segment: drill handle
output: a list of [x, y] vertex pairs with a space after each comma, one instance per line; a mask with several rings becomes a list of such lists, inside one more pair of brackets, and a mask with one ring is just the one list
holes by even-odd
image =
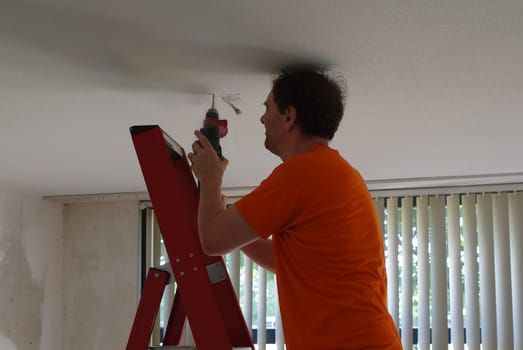
[[224, 160], [223, 159], [222, 149], [221, 148], [219, 138], [220, 140], [220, 132], [219, 128], [213, 125], [205, 125], [204, 127], [200, 129], [200, 132], [205, 135], [212, 145], [220, 159]]

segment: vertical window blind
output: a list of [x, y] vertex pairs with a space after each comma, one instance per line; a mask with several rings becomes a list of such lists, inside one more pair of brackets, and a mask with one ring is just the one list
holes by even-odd
[[376, 198], [375, 202], [379, 217], [383, 218], [386, 248], [386, 258], [388, 277], [388, 307], [401, 333], [402, 343], [405, 349], [523, 349], [522, 288], [523, 268], [523, 192], [493, 193]]

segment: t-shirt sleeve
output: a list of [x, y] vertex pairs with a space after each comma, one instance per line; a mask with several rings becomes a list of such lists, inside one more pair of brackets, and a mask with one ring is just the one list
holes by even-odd
[[235, 203], [236, 208], [238, 209], [244, 219], [255, 231], [261, 238], [266, 239], [273, 234], [279, 232], [284, 231], [287, 226], [292, 225], [292, 221], [299, 207], [300, 202], [302, 198], [302, 191], [300, 191], [300, 183], [294, 175], [292, 169], [284, 163], [274, 169], [274, 170], [258, 187]]

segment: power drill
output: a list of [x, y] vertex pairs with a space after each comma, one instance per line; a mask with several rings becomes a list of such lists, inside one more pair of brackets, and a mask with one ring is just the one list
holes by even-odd
[[215, 96], [213, 93], [212, 98], [212, 105], [206, 113], [205, 118], [203, 122], [203, 126], [199, 131], [206, 136], [212, 145], [220, 159], [223, 159], [222, 151], [219, 139], [227, 135], [227, 120], [220, 120], [218, 112], [214, 107], [214, 100]]

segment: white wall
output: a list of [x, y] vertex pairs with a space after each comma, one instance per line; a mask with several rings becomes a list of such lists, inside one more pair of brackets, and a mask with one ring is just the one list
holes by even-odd
[[63, 236], [62, 205], [45, 201], [38, 197], [15, 192], [0, 191], [0, 350], [22, 350], [45, 349], [62, 350], [63, 312]]
[[64, 210], [65, 254], [64, 263], [64, 303], [65, 309], [64, 350], [83, 350], [124, 349], [136, 311], [138, 286], [139, 205], [139, 201], [116, 201], [73, 204], [66, 204]]

